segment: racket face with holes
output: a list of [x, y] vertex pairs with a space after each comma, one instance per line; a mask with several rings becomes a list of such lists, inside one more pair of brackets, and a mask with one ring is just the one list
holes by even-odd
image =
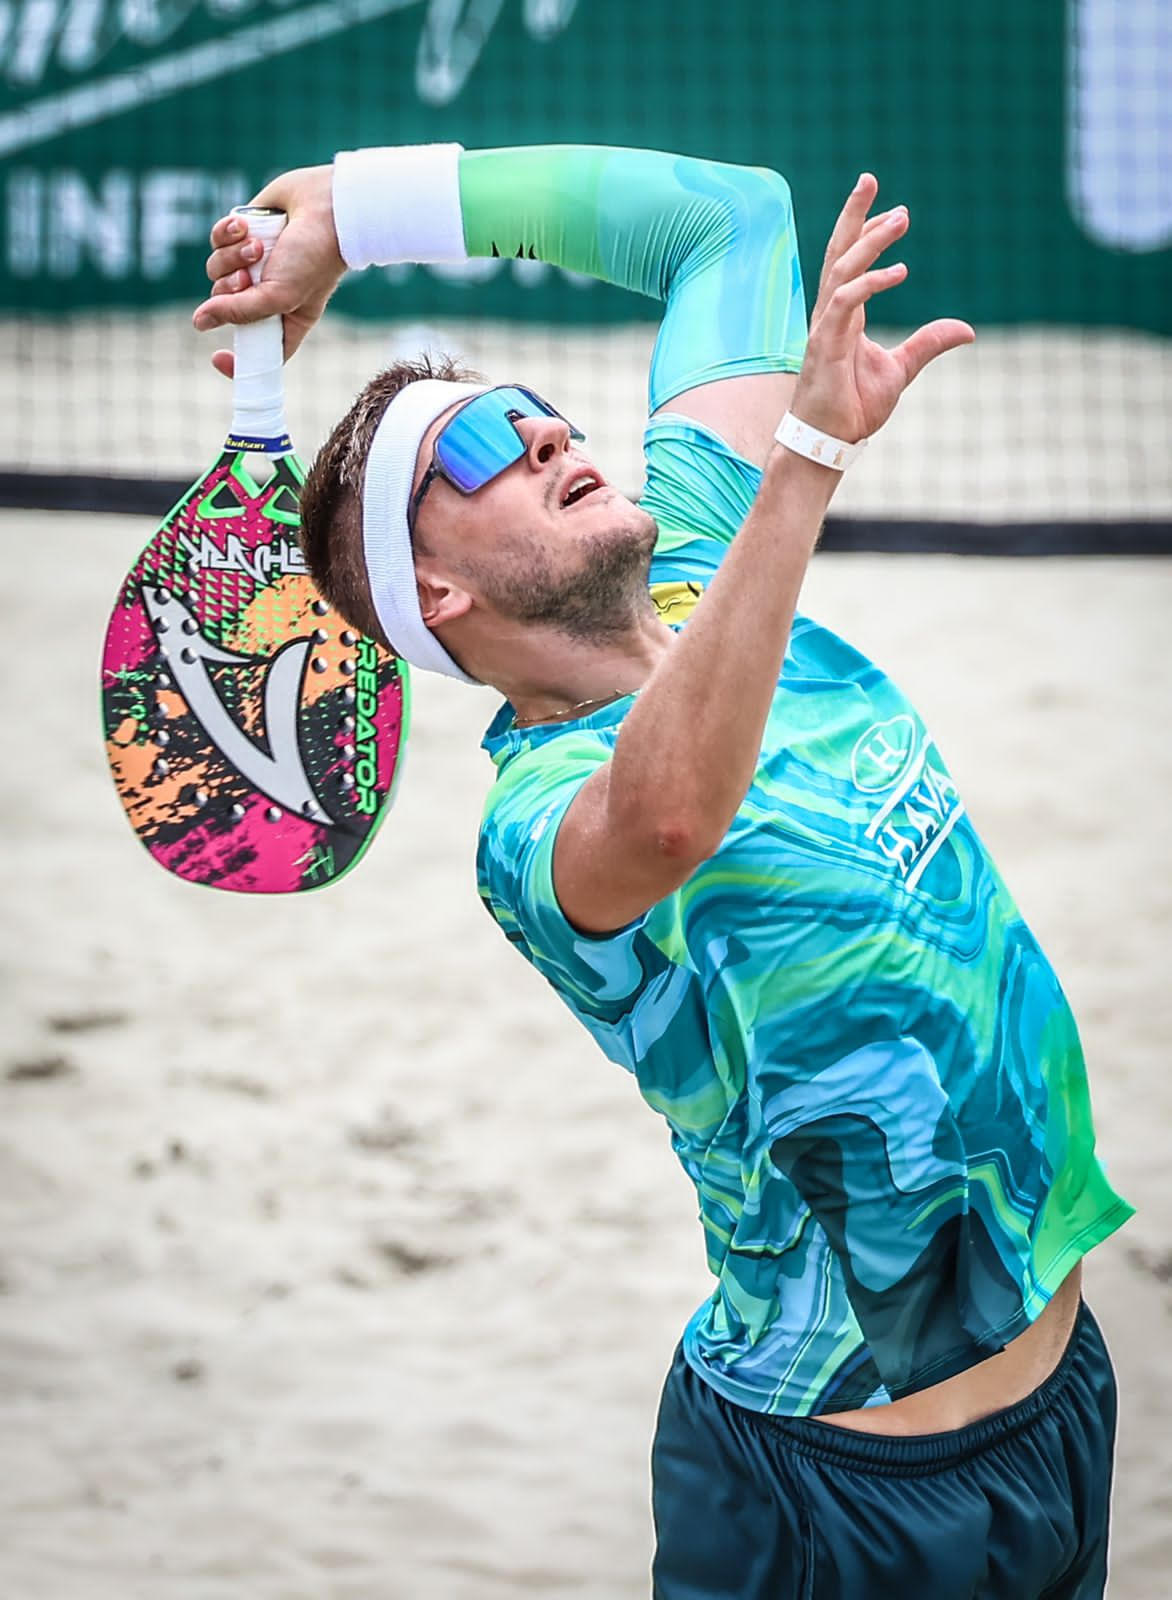
[[156, 862], [183, 879], [227, 890], [271, 893], [316, 889], [339, 877], [363, 855], [392, 798], [410, 715], [407, 665], [349, 627], [320, 597], [305, 569], [298, 541], [298, 494], [305, 472], [293, 453], [258, 460], [229, 441], [217, 462], [168, 515], [123, 583], [108, 626], [102, 662], [102, 704], [107, 755], [117, 791], [132, 826]]

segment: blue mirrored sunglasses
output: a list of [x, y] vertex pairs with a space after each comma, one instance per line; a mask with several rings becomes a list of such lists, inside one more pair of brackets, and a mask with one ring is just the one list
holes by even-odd
[[412, 533], [419, 507], [432, 483], [438, 476], [467, 496], [479, 490], [524, 456], [527, 446], [515, 424], [519, 418], [555, 417], [566, 423], [572, 439], [583, 440], [585, 435], [535, 392], [521, 385], [498, 386], [465, 402], [444, 425], [434, 443], [432, 460], [408, 508], [407, 527]]

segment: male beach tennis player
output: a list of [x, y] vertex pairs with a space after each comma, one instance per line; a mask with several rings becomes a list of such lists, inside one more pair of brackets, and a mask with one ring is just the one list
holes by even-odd
[[319, 455], [303, 493], [304, 544], [318, 584], [351, 623], [387, 640], [414, 665], [497, 687], [506, 698], [484, 741], [498, 772], [485, 807], [477, 866], [487, 910], [663, 1116], [698, 1195], [714, 1287], [687, 1327], [664, 1389], [652, 1458], [659, 1600], [1088, 1599], [1104, 1592], [1115, 1414], [1115, 1381], [1100, 1331], [1080, 1295], [1080, 1258], [1131, 1214], [1097, 1164], [1083, 1054], [1063, 991], [974, 831], [938, 749], [908, 700], [869, 659], [794, 608], [833, 489], [924, 364], [974, 337], [966, 323], [937, 320], [888, 352], [865, 337], [865, 302], [905, 278], [904, 265], [874, 265], [909, 226], [902, 207], [869, 217], [878, 184], [864, 174], [845, 203], [829, 244], [808, 337], [788, 186], [775, 173], [644, 151], [557, 147], [477, 152], [437, 146], [353, 152], [278, 179], [256, 198], [290, 213], [262, 286], [246, 288], [250, 241], [229, 218], [216, 224], [201, 328], [283, 312], [291, 352], [348, 266], [518, 255], [592, 274], [667, 302], [651, 365], [645, 489], [637, 505], [605, 481], [571, 423], [511, 371], [493, 386], [448, 366], [398, 365], [368, 385]]

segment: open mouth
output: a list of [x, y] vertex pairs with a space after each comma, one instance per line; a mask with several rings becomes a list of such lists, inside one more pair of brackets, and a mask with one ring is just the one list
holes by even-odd
[[578, 503], [591, 493], [605, 486], [604, 480], [594, 471], [583, 471], [572, 476], [568, 481], [560, 501], [560, 506], [564, 509]]

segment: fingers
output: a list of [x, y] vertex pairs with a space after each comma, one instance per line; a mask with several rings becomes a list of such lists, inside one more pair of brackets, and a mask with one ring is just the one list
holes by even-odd
[[828, 242], [824, 259], [825, 266], [832, 265], [861, 235], [867, 214], [878, 193], [878, 182], [874, 175], [866, 172], [861, 174], [841, 210]]
[[236, 293], [251, 286], [251, 278], [248, 272], [243, 269], [228, 276], [217, 279], [213, 286], [211, 292], [212, 296], [228, 293]]
[[[867, 218], [860, 232], [860, 238], [865, 239], [884, 226], [897, 210], [906, 210], [905, 206], [889, 209]], [[820, 295], [825, 291], [826, 281], [836, 263], [836, 258], [831, 258], [828, 247], [820, 279], [819, 291]]]
[[[249, 239], [246, 223], [241, 218], [229, 215], [218, 219], [211, 228], [210, 241], [213, 250], [206, 263], [207, 276], [213, 281], [212, 298], [244, 291], [252, 285], [248, 267], [261, 257], [262, 249], [259, 242]], [[234, 320], [232, 315], [220, 307], [211, 305], [209, 299], [193, 312], [193, 324], [201, 332]], [[234, 357], [232, 351], [222, 350], [214, 353], [211, 359], [213, 368], [228, 379], [234, 376]]]
[[967, 323], [957, 319], [939, 319], [920, 328], [891, 353], [899, 359], [903, 368], [905, 385], [910, 383], [928, 363], [943, 353], [973, 342], [976, 337], [975, 330]]
[[245, 241], [216, 249], [207, 259], [205, 268], [208, 278], [215, 281], [240, 270], [246, 270], [260, 260], [263, 252], [263, 246], [258, 240], [246, 239]]
[[193, 314], [192, 321], [197, 331], [205, 332], [218, 327], [254, 322], [287, 310], [284, 296], [268, 282], [256, 286], [237, 289], [215, 287], [211, 296], [200, 305]]
[[876, 219], [873, 227], [862, 230], [858, 239], [853, 243], [832, 263], [828, 263], [820, 290], [820, 297], [830, 297], [842, 286], [866, 272], [883, 252], [908, 230], [909, 218], [906, 208], [901, 206]]
[[[209, 236], [214, 249], [206, 262], [206, 271], [213, 284], [211, 298], [242, 294], [253, 286], [250, 270], [263, 256], [263, 243], [250, 237], [244, 220], [232, 215], [217, 220]], [[193, 324], [202, 332], [218, 326], [255, 320], [283, 307], [270, 306], [264, 311], [256, 309], [256, 302], [250, 297], [243, 306], [230, 309], [222, 306], [213, 307], [209, 298], [193, 313]]]
[[242, 270], [246, 270], [262, 258], [263, 248], [260, 242], [249, 237], [246, 223], [242, 219], [229, 216], [218, 220], [212, 228], [210, 238], [213, 249], [206, 263], [206, 274], [214, 283]]
[[893, 207], [868, 218], [863, 227], [861, 235], [865, 236], [884, 223], [897, 210], [906, 210], [906, 207]]
[[213, 225], [210, 235], [210, 241], [214, 249], [230, 245], [243, 239], [247, 233], [247, 225], [242, 218], [230, 214], [218, 219]]
[[854, 327], [854, 318], [859, 309], [874, 295], [901, 283], [908, 276], [906, 263], [899, 262], [866, 272], [841, 285], [830, 295], [818, 320], [817, 331], [829, 354], [837, 348], [848, 346], [861, 328]]
[[844, 205], [827, 246], [821, 272], [817, 300], [822, 303], [842, 284], [873, 265], [879, 254], [906, 231], [909, 219], [906, 206], [896, 206], [870, 217], [866, 215], [878, 192], [878, 183], [873, 174], [863, 173]]

